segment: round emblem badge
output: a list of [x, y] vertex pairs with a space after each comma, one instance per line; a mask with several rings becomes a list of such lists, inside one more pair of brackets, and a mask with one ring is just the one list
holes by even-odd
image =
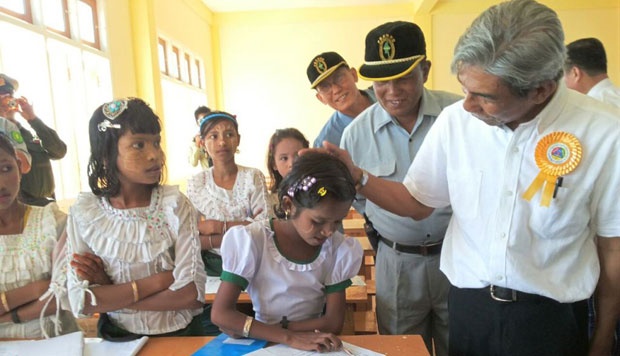
[[563, 176], [573, 171], [579, 163], [582, 155], [582, 148], [578, 139], [572, 134], [564, 132], [553, 132], [543, 137], [538, 143], [535, 152], [536, 163], [543, 173], [555, 176]]
[[321, 74], [327, 70], [327, 65], [325, 59], [321, 57], [319, 57], [314, 60], [313, 65], [316, 70], [319, 74]]
[[378, 39], [378, 43], [379, 57], [384, 61], [388, 60], [392, 60], [395, 56], [395, 40], [393, 36], [389, 34], [384, 34]]

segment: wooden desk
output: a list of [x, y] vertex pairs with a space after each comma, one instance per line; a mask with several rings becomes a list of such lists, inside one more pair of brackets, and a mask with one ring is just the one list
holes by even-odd
[[365, 221], [362, 217], [357, 219], [345, 219], [341, 222], [343, 223], [344, 234], [348, 236], [366, 236], [364, 225]]
[[[367, 298], [368, 294], [366, 285], [361, 286], [355, 285], [346, 288], [346, 303], [356, 306], [363, 303], [363, 304], [367, 303]], [[252, 303], [248, 293], [244, 293], [242, 292], [239, 297], [238, 303]], [[213, 303], [216, 293], [205, 293], [205, 302], [208, 304]]]
[[[339, 337], [344, 341], [390, 356], [405, 355], [429, 355], [429, 354], [420, 335], [344, 335]], [[158, 338], [150, 338], [147, 343], [138, 354], [138, 356], [189, 356], [210, 341], [214, 337], [160, 337]]]

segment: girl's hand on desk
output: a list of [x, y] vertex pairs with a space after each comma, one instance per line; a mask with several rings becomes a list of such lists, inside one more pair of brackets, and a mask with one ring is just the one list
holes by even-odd
[[77, 275], [83, 280], [88, 280], [90, 284], [105, 285], [112, 284], [112, 282], [107, 274], [106, 275], [104, 264], [100, 257], [90, 253], [79, 254], [75, 253], [70, 263], [76, 272]]
[[337, 336], [331, 333], [324, 333], [317, 331], [313, 332], [292, 332], [290, 338], [287, 344], [292, 347], [304, 350], [322, 352], [330, 352], [340, 350], [342, 347], [342, 342]]

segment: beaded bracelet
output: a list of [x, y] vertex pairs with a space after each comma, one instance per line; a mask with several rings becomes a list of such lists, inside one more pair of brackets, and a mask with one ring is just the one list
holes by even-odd
[[13, 323], [17, 324], [21, 324], [21, 321], [17, 313], [18, 309], [17, 308], [11, 311], [11, 318], [13, 322]]

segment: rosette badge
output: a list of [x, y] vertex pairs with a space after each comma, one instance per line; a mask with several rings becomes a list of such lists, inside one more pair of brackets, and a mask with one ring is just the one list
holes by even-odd
[[542, 190], [542, 195], [540, 205], [548, 208], [554, 195], [554, 191], [557, 187], [558, 183], [558, 179], [572, 172], [578, 165], [582, 156], [582, 147], [579, 141], [574, 135], [564, 132], [552, 132], [539, 140], [535, 150], [535, 161], [540, 171], [523, 195], [524, 200], [531, 200], [538, 191]]

